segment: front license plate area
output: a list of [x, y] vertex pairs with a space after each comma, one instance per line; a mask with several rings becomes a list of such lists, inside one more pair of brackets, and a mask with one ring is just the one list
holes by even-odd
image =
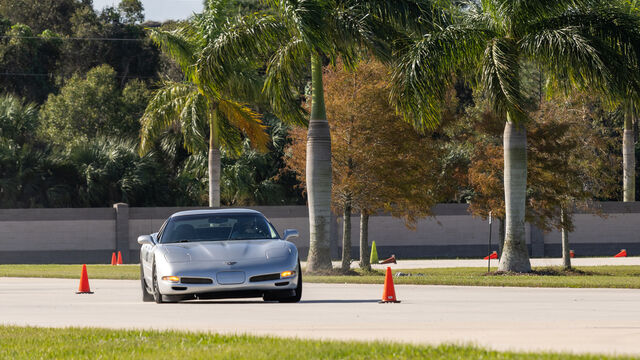
[[217, 273], [216, 278], [218, 283], [224, 285], [241, 284], [245, 282], [245, 273], [241, 271], [226, 271]]

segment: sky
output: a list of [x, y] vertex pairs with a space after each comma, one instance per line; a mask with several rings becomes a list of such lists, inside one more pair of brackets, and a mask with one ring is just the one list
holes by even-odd
[[[161, 22], [167, 20], [176, 20], [185, 19], [195, 12], [201, 12], [203, 8], [203, 0], [142, 0], [143, 6], [144, 8], [145, 20], [151, 20]], [[104, 7], [109, 6], [117, 5], [120, 0], [93, 0], [93, 5], [96, 10], [102, 10]]]

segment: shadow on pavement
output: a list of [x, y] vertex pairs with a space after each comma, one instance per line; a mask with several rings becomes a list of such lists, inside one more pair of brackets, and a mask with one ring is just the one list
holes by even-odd
[[310, 303], [308, 304], [317, 303], [376, 303], [380, 300], [364, 299], [328, 299], [324, 300], [303, 300], [299, 302], [302, 303]]
[[[278, 304], [274, 301], [266, 302], [262, 300], [196, 300], [194, 300], [180, 302], [186, 304], [248, 304], [269, 303], [273, 303]], [[325, 299], [323, 300], [301, 300], [300, 303], [303, 304], [329, 304], [333, 303], [337, 304], [356, 303], [376, 303], [380, 300], [368, 299]]]

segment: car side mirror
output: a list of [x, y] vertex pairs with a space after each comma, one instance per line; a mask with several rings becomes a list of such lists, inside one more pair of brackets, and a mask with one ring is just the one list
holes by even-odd
[[151, 236], [149, 235], [141, 235], [137, 238], [137, 242], [141, 245], [145, 245], [146, 244], [150, 245], [154, 245], [154, 243]]
[[285, 229], [283, 237], [284, 240], [288, 240], [289, 238], [298, 237], [299, 237], [299, 233], [298, 230], [294, 229]]

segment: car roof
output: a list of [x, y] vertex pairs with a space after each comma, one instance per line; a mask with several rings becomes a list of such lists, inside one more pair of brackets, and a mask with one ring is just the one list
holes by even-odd
[[197, 215], [220, 214], [259, 214], [265, 216], [258, 211], [250, 209], [236, 208], [227, 208], [225, 209], [205, 209], [193, 210], [181, 211], [174, 214], [170, 216], [173, 217], [188, 215]]

